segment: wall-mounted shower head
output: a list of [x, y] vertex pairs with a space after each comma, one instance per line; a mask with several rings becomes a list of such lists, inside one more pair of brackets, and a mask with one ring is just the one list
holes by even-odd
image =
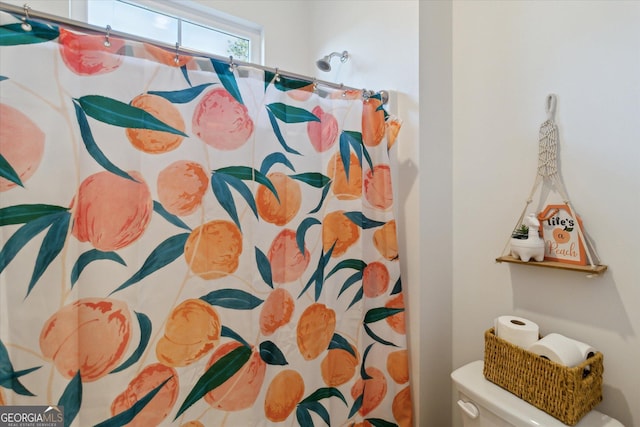
[[341, 62], [344, 63], [349, 59], [349, 54], [346, 50], [341, 53], [337, 52], [333, 52], [316, 61], [316, 64], [319, 69], [324, 72], [327, 72], [331, 70], [331, 66], [330, 64], [332, 57], [337, 56], [339, 57]]

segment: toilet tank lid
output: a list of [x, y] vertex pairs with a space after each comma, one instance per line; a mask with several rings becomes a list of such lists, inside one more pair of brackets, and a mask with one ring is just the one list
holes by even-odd
[[[526, 426], [566, 427], [566, 425], [552, 416], [537, 408], [497, 385], [485, 379], [483, 375], [483, 361], [479, 360], [463, 366], [452, 372], [451, 377], [457, 388], [477, 404], [484, 407], [498, 416], [515, 425]], [[574, 427], [624, 427], [620, 422], [593, 409], [581, 419]]]

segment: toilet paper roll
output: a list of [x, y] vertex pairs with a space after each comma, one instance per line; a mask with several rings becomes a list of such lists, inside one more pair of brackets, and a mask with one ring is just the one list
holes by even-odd
[[[578, 341], [574, 340], [581, 354], [582, 360], [583, 361], [595, 355], [597, 350], [588, 344]], [[583, 377], [586, 377], [591, 371], [591, 365], [587, 365], [583, 371]]]
[[498, 317], [494, 321], [495, 335], [513, 344], [525, 349], [526, 349], [539, 340], [539, 328], [537, 324], [527, 319], [515, 316], [505, 316], [507, 315]]
[[528, 350], [552, 361], [568, 367], [573, 367], [581, 363], [591, 355], [595, 354], [595, 349], [588, 345], [556, 333], [552, 333], [547, 335], [529, 347]]
[[595, 348], [586, 343], [575, 340], [573, 340], [578, 347], [579, 350], [581, 354], [582, 360], [585, 360], [593, 356], [594, 356], [597, 351]]

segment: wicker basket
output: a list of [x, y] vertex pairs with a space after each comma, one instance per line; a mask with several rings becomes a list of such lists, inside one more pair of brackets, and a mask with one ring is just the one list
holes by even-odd
[[496, 336], [493, 327], [485, 332], [485, 349], [483, 374], [490, 381], [498, 385], [568, 425], [574, 425], [602, 400], [603, 355], [599, 352], [578, 365], [570, 368], [541, 357]]

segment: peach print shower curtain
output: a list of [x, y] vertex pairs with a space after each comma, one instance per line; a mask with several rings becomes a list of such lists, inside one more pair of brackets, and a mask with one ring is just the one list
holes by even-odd
[[411, 410], [403, 296], [400, 278], [388, 152], [399, 126], [390, 119], [377, 95], [331, 90], [252, 67], [231, 66], [228, 61], [182, 56], [149, 45], [67, 29], [57, 25], [33, 22], [31, 30], [24, 31], [17, 17], [2, 14], [0, 32], [0, 405], [57, 405], [63, 407], [66, 426], [261, 426], [265, 425], [338, 426], [410, 426]]

